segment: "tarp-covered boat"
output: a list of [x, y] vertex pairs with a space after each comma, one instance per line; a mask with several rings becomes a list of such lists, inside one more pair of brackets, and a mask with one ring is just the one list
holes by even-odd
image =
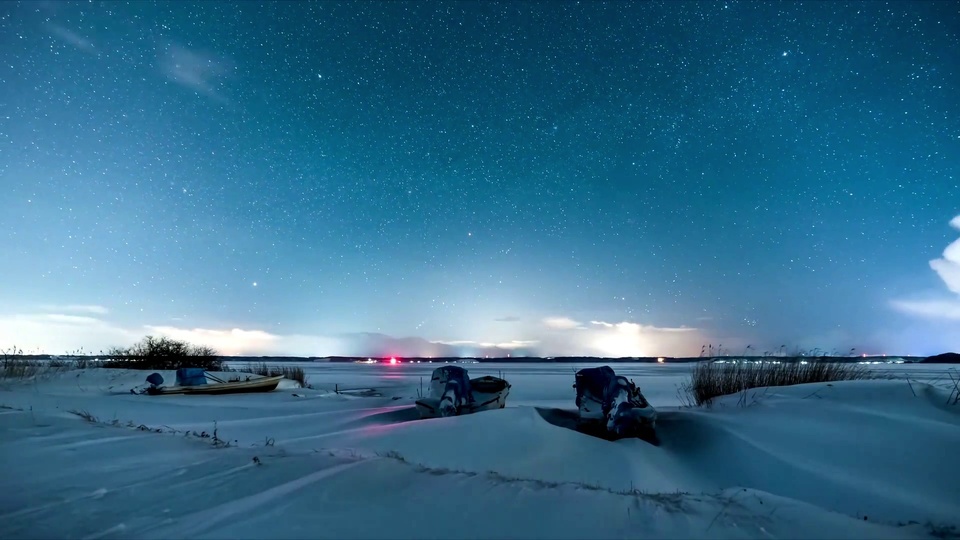
[[636, 385], [622, 376], [617, 376], [612, 368], [606, 366], [593, 368], [584, 368], [577, 372], [575, 377], [576, 401], [578, 409], [578, 428], [582, 431], [610, 438], [638, 437], [656, 443], [655, 429], [657, 414]]
[[[186, 394], [206, 394], [261, 393], [275, 390], [283, 378], [282, 376], [264, 377], [255, 377], [247, 375], [242, 379], [225, 381], [210, 374], [201, 368], [181, 368], [176, 371], [176, 381], [174, 386], [163, 386], [164, 379], [158, 373], [154, 373], [147, 377], [147, 381], [150, 385], [143, 393], [151, 395]], [[208, 378], [215, 382], [209, 383]]]
[[432, 373], [428, 396], [416, 400], [416, 406], [421, 418], [431, 418], [464, 415], [493, 409], [504, 408], [512, 385], [504, 379], [491, 376], [486, 376], [470, 379], [467, 370], [459, 366], [449, 365], [435, 369]]

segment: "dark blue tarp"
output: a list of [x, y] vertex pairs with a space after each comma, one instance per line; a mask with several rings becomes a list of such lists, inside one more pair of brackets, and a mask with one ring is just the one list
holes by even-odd
[[576, 404], [580, 408], [583, 395], [588, 394], [602, 403], [604, 412], [608, 410], [615, 395], [616, 383], [616, 376], [614, 370], [608, 366], [603, 366], [594, 368], [585, 368], [578, 371], [575, 378], [575, 385], [577, 393]]
[[176, 386], [195, 386], [208, 384], [207, 382], [204, 368], [179, 368], [176, 372]]

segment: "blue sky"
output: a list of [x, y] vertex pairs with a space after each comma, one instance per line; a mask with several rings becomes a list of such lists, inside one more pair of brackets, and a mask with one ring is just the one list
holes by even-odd
[[7, 262], [0, 280], [0, 346], [55, 353], [79, 349], [94, 352], [157, 332], [214, 345], [229, 354], [394, 354], [695, 355], [709, 342], [737, 353], [778, 347], [922, 355], [960, 348], [960, 310], [956, 218], [960, 211], [960, 12], [947, 2], [545, 2], [223, 3], [156, 3], [9, 2], [0, 6], [0, 182], [4, 191], [0, 246]]

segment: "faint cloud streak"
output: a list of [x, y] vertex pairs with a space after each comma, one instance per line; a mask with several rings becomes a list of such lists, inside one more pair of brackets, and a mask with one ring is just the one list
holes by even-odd
[[205, 95], [221, 102], [227, 101], [217, 89], [220, 80], [232, 74], [234, 66], [229, 60], [210, 53], [192, 50], [175, 43], [168, 43], [161, 46], [159, 52], [159, 67], [162, 74], [172, 81], [186, 88]]
[[92, 41], [65, 27], [55, 23], [50, 22], [45, 25], [47, 29], [52, 35], [81, 51], [94, 56], [99, 56], [99, 52]]
[[96, 325], [102, 323], [99, 319], [92, 317], [61, 314], [46, 314], [46, 315], [35, 316], [35, 320], [75, 325]]
[[566, 330], [580, 328], [584, 328], [581, 323], [568, 317], [548, 317], [543, 320], [544, 325], [549, 328], [555, 329]]
[[516, 340], [511, 340], [498, 342], [490, 341], [461, 340], [453, 341], [430, 341], [432, 345], [444, 346], [443, 350], [435, 351], [430, 356], [458, 357], [462, 356], [485, 357], [502, 357], [518, 355], [530, 355], [535, 354], [536, 345], [540, 344], [538, 340]]
[[109, 313], [109, 309], [100, 305], [90, 305], [73, 304], [69, 305], [44, 305], [39, 308], [45, 311], [62, 312], [70, 312], [85, 313], [97, 315], [105, 315]]
[[902, 300], [895, 300], [891, 303], [894, 307], [904, 313], [916, 316], [939, 319], [960, 320], [960, 300], [920, 300], [916, 301]]

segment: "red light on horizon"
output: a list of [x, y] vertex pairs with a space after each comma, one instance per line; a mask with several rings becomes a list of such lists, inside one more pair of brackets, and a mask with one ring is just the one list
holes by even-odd
[[397, 358], [393, 357], [391, 357], [389, 361], [391, 365], [392, 364], [398, 364], [399, 362], [399, 360]]

